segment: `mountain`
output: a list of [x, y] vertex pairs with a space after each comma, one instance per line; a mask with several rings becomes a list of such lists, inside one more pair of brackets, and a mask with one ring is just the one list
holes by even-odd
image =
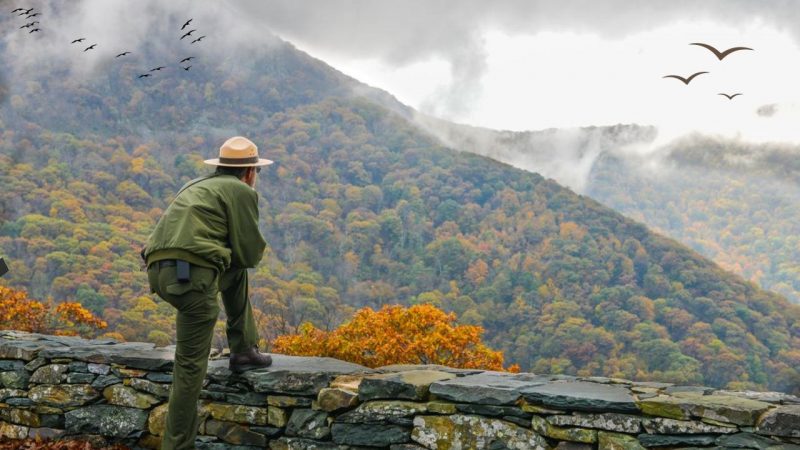
[[[77, 299], [109, 321], [113, 336], [167, 344], [173, 337], [172, 307], [149, 296], [137, 252], [179, 185], [208, 170], [201, 161], [216, 154], [217, 145], [232, 134], [243, 134], [259, 143], [263, 155], [278, 162], [260, 174], [261, 227], [271, 247], [264, 261], [251, 275], [251, 293], [262, 337], [269, 339], [308, 320], [327, 328], [346, 320], [355, 308], [393, 303], [431, 303], [456, 313], [461, 322], [485, 326], [487, 343], [505, 352], [507, 361], [538, 372], [613, 376], [748, 388], [800, 390], [800, 308], [724, 270], [699, 254], [592, 200], [543, 177], [488, 158], [451, 149], [412, 121], [414, 113], [387, 95], [360, 84], [279, 40], [242, 57], [233, 52], [207, 52], [193, 70], [137, 79], [137, 67], [125, 62], [103, 64], [79, 79], [58, 62], [48, 62], [29, 79], [10, 83], [9, 100], [0, 107], [0, 180], [5, 190], [0, 200], [0, 247], [12, 269], [2, 282], [27, 289], [35, 298]], [[141, 53], [155, 60], [174, 59], [179, 49], [168, 47]], [[4, 64], [12, 64], [7, 53], [0, 55]]]
[[756, 144], [695, 134], [686, 136], [659, 147], [653, 143], [659, 132], [653, 127], [626, 125], [521, 132], [499, 131], [456, 124], [418, 114], [414, 122], [453, 147], [491, 157], [524, 169], [541, 173], [573, 188], [652, 228], [685, 244], [729, 270], [765, 288], [785, 296], [794, 303], [800, 303], [800, 249], [797, 238], [800, 233], [800, 193], [796, 183], [800, 179], [799, 146], [787, 144]]

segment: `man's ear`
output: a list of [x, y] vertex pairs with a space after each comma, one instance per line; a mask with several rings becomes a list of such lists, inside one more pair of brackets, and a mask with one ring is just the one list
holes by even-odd
[[255, 179], [256, 172], [256, 168], [254, 167], [248, 167], [245, 173], [244, 179], [243, 181], [247, 184], [252, 186]]

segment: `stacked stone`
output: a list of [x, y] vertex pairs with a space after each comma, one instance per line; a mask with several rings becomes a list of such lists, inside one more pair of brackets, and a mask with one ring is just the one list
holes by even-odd
[[[227, 370], [227, 359], [212, 360], [200, 401], [198, 447], [202, 449], [420, 449], [555, 449], [731, 448], [800, 450], [800, 398], [782, 393], [741, 392], [594, 377], [582, 378], [453, 369], [439, 366], [390, 366], [375, 370], [328, 358], [306, 358], [275, 355], [272, 367], [236, 375]], [[3, 331], [0, 335], [0, 439], [80, 437], [98, 443], [120, 442], [134, 448], [158, 448], [163, 430], [171, 379], [172, 350], [142, 343], [124, 343]]]

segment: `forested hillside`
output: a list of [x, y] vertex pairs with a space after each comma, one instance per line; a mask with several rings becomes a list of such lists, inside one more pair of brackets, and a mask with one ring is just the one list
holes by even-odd
[[35, 298], [76, 299], [99, 314], [119, 337], [165, 343], [172, 341], [172, 308], [149, 295], [137, 252], [179, 185], [208, 170], [200, 160], [214, 156], [222, 139], [241, 133], [259, 143], [263, 155], [278, 162], [260, 174], [261, 227], [270, 245], [266, 259], [251, 275], [252, 295], [263, 337], [273, 338], [309, 320], [322, 327], [334, 327], [362, 305], [431, 303], [456, 313], [462, 323], [485, 326], [488, 345], [504, 351], [507, 363], [538, 372], [603, 375], [748, 388], [800, 389], [800, 308], [725, 271], [694, 252], [601, 205], [540, 176], [486, 158], [448, 149], [413, 125], [388, 96], [366, 88], [281, 42], [251, 55], [245, 68], [240, 63], [198, 65], [200, 70], [140, 81], [126, 64], [105, 67], [82, 81], [46, 66], [35, 79], [11, 87], [10, 97], [0, 110], [0, 221], [0, 250], [10, 261], [11, 271], [1, 283], [26, 288]]
[[765, 288], [783, 295], [796, 303], [800, 303], [800, 196], [796, 155], [800, 148], [783, 145], [747, 145], [737, 142], [695, 137], [669, 146], [657, 170], [648, 169], [641, 159], [607, 156], [598, 160], [592, 171], [587, 188], [587, 194], [666, 235], [672, 236], [712, 259], [723, 267]]
[[800, 256], [797, 237], [800, 233], [800, 192], [796, 186], [800, 176], [799, 147], [791, 144], [753, 144], [737, 140], [691, 134], [661, 147], [653, 142], [658, 134], [657, 128], [628, 125], [520, 132], [498, 131], [460, 125], [418, 115], [416, 123], [456, 148], [488, 156], [524, 169], [545, 174], [652, 228], [685, 244], [729, 270], [767, 289], [785, 296], [794, 303], [800, 303]]

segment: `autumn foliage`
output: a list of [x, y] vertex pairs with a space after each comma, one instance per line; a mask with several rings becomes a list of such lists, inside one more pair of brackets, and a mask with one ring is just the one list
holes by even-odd
[[300, 326], [299, 334], [279, 336], [274, 342], [274, 351], [286, 354], [308, 356], [327, 356], [373, 367], [395, 364], [439, 364], [452, 367], [503, 370], [503, 352], [492, 350], [481, 343], [482, 326], [456, 325], [456, 317], [454, 313], [449, 314], [431, 305], [423, 304], [407, 308], [397, 305], [385, 305], [378, 312], [368, 307], [357, 311], [352, 320], [329, 332], [321, 330], [307, 322]]
[[78, 335], [85, 336], [94, 334], [98, 330], [106, 328], [106, 322], [99, 319], [76, 302], [66, 302], [55, 305], [51, 303], [44, 303], [28, 298], [26, 292], [0, 286], [0, 329], [10, 329], [48, 334], [63, 335]]

